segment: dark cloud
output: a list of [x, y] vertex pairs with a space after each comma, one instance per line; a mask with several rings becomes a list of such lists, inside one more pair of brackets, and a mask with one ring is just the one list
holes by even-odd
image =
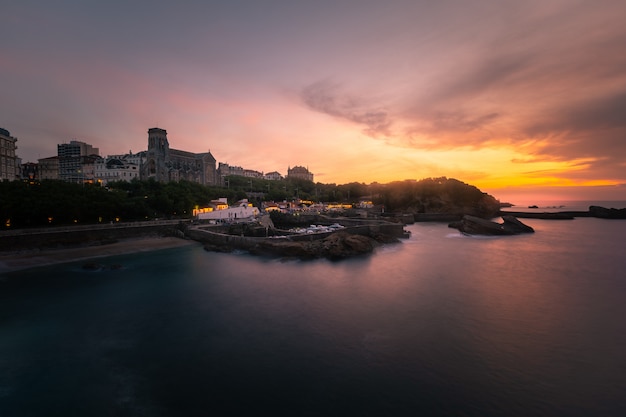
[[567, 131], [572, 132], [591, 132], [601, 130], [626, 130], [626, 88], [622, 91], [610, 92], [603, 96], [586, 99], [571, 103], [564, 103], [561, 108], [555, 108], [551, 114], [543, 115], [543, 120], [527, 125], [526, 132], [530, 136], [544, 135]]
[[572, 160], [579, 159], [588, 160], [589, 167], [587, 171], [595, 177], [604, 178], [623, 176], [626, 154], [626, 90], [609, 93], [601, 97], [597, 97], [566, 104], [545, 115], [539, 120], [526, 126], [526, 135], [533, 138], [548, 138], [536, 151], [536, 158], [550, 158], [562, 160]]
[[310, 109], [358, 124], [364, 127], [363, 132], [369, 136], [375, 137], [386, 136], [390, 136], [391, 121], [386, 110], [372, 102], [373, 100], [350, 95], [342, 91], [339, 85], [328, 81], [319, 81], [308, 86], [303, 89], [300, 95], [302, 100]]
[[[507, 52], [499, 53], [490, 52], [495, 54], [484, 57], [470, 67], [464, 66], [454, 69], [445, 83], [441, 83], [431, 94], [424, 97], [422, 105], [436, 106], [457, 105], [461, 101], [472, 100], [489, 95], [498, 94], [502, 91], [512, 93], [519, 87], [520, 83], [527, 83], [533, 72], [532, 68], [536, 63], [536, 59], [527, 54], [521, 56], [511, 55]], [[509, 99], [515, 98], [509, 95]]]
[[[625, 137], [622, 130], [626, 124], [626, 95], [623, 87], [626, 83], [626, 55], [621, 52], [626, 41], [626, 33], [615, 14], [610, 14], [594, 5], [579, 3], [565, 8], [547, 5], [535, 9], [531, 14], [527, 8], [521, 8], [516, 16], [505, 12], [490, 19], [491, 26], [500, 26], [494, 33], [487, 30], [451, 59], [454, 65], [447, 65], [425, 86], [419, 85], [406, 96], [402, 116], [412, 137], [405, 142], [415, 144], [415, 137], [423, 136], [432, 147], [475, 146], [487, 146], [495, 140], [521, 145], [538, 141], [553, 142], [539, 149], [547, 157], [565, 158], [591, 156], [601, 158], [608, 156], [605, 152], [614, 147], [619, 138]], [[612, 5], [626, 12], [626, 6]]]

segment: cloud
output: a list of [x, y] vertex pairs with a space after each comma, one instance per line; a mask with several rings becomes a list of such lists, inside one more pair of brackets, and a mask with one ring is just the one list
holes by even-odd
[[558, 132], [568, 131], [587, 132], [616, 129], [621, 130], [626, 129], [626, 84], [622, 91], [609, 92], [598, 97], [594, 97], [574, 102], [566, 102], [555, 112], [543, 117], [545, 118], [527, 126], [527, 134], [531, 136], [551, 134]]
[[318, 112], [327, 114], [334, 117], [352, 122], [363, 127], [363, 132], [367, 135], [373, 137], [389, 136], [392, 123], [388, 113], [383, 107], [375, 104], [373, 99], [351, 95], [342, 91], [340, 85], [327, 81], [318, 81], [303, 88], [301, 92], [300, 96], [305, 105], [311, 109]]
[[551, 138], [545, 141], [535, 150], [537, 158], [546, 157], [563, 160], [571, 160], [579, 158], [590, 159], [588, 171], [589, 175], [593, 177], [616, 178], [620, 172], [624, 172], [624, 162], [626, 158], [626, 148], [623, 141], [626, 136], [626, 88], [621, 91], [612, 92], [595, 97], [571, 103], [563, 103], [561, 107], [555, 109], [541, 119], [528, 124], [525, 128], [527, 136], [535, 138]]

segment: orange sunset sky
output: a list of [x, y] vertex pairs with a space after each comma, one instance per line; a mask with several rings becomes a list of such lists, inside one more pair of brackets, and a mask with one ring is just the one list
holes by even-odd
[[99, 147], [101, 155], [146, 150], [148, 128], [166, 128], [171, 148], [197, 152], [211, 151], [218, 161], [266, 172], [277, 170], [285, 176], [288, 166], [306, 165], [320, 183], [376, 182], [446, 176], [470, 183], [502, 200], [563, 199], [626, 200], [626, 1], [428, 1], [424, 0], [282, 1], [38, 1], [25, 0], [3, 5], [0, 32], [0, 125], [18, 139], [18, 155], [25, 162], [56, 155], [56, 145], [76, 139]]

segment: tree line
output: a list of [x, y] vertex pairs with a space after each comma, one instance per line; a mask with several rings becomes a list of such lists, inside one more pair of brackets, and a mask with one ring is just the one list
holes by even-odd
[[355, 203], [362, 198], [367, 198], [389, 211], [404, 210], [419, 212], [435, 212], [445, 210], [451, 206], [458, 207], [490, 203], [496, 200], [474, 187], [453, 179], [441, 178], [430, 178], [418, 181], [402, 181], [385, 184], [373, 183], [325, 184], [299, 179], [287, 179], [275, 181], [237, 176], [229, 176], [224, 179], [224, 186], [206, 186], [188, 181], [161, 183], [153, 180], [109, 183], [106, 187], [95, 184], [79, 184], [53, 180], [37, 182], [8, 181], [0, 182], [0, 214], [1, 228], [39, 227], [49, 225], [85, 224], [181, 218], [191, 218], [195, 207], [205, 207], [213, 200], [226, 197], [230, 204], [245, 198], [259, 207], [262, 201], [290, 201], [298, 199], [319, 202]]

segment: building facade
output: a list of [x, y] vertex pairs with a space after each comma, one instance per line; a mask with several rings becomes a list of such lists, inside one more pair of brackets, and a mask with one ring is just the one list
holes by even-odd
[[59, 180], [59, 156], [52, 156], [48, 158], [37, 159], [37, 162], [39, 166], [39, 180]]
[[52, 157], [38, 159], [38, 172], [40, 180], [59, 180], [59, 159], [57, 155]]
[[146, 155], [145, 163], [141, 169], [141, 179], [153, 179], [160, 182], [164, 182], [186, 180], [199, 183], [205, 185], [214, 185], [219, 184], [216, 167], [216, 161], [210, 152], [204, 153], [193, 153], [174, 149], [170, 149], [166, 130], [158, 128], [152, 128], [148, 130], [148, 148]]
[[31, 182], [39, 180], [38, 163], [28, 162], [20, 165], [20, 179], [22, 180]]
[[288, 171], [287, 178], [295, 178], [307, 180], [313, 182], [313, 178], [314, 178], [313, 174], [307, 168], [300, 166], [296, 166], [292, 168], [288, 168]]
[[263, 173], [255, 170], [248, 169], [244, 169], [243, 171], [243, 175], [244, 177], [253, 178], [263, 178]]
[[16, 154], [17, 146], [16, 147], [17, 138], [11, 136], [8, 130], [0, 128], [0, 180], [8, 180], [12, 181], [19, 178], [19, 166], [20, 164]]
[[267, 180], [272, 180], [274, 181], [283, 179], [282, 175], [278, 172], [277, 171], [273, 171], [268, 173], [267, 172], [264, 176], [264, 179]]
[[134, 179], [141, 180], [141, 169], [145, 161], [146, 152], [142, 152], [135, 154], [130, 153], [125, 155], [111, 155], [105, 158], [101, 158], [96, 161], [94, 176], [96, 182], [102, 185], [106, 185], [110, 182], [115, 181], [124, 181], [129, 182]]
[[244, 176], [244, 169], [239, 166], [232, 166], [227, 163], [220, 162], [218, 165], [218, 175], [221, 181], [223, 181], [225, 177], [233, 175], [238, 176]]
[[80, 141], [73, 140], [68, 144], [59, 144], [57, 147], [58, 151], [59, 173], [59, 179], [70, 182], [79, 183], [93, 181], [94, 164], [99, 154], [99, 149]]

